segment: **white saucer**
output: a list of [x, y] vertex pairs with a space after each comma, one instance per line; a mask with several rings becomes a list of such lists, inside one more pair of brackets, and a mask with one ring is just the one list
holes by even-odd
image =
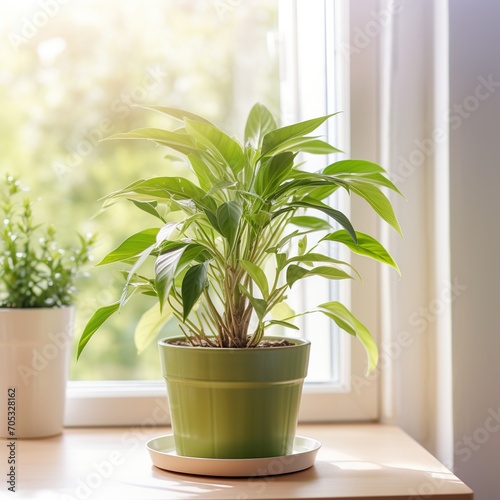
[[314, 463], [318, 451], [321, 446], [320, 442], [314, 439], [300, 436], [295, 436], [292, 454], [286, 456], [244, 459], [219, 459], [199, 458], [180, 456], [176, 454], [173, 434], [153, 438], [146, 445], [155, 466], [161, 469], [177, 472], [199, 475], [227, 477], [245, 477], [268, 476], [297, 472], [311, 467]]

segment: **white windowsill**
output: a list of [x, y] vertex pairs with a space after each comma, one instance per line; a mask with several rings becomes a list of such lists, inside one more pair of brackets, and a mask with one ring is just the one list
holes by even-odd
[[[64, 423], [66, 427], [96, 427], [145, 425], [149, 426], [170, 424], [166, 388], [163, 381], [99, 381], [98, 383], [88, 382], [69, 382], [67, 386], [67, 397]], [[377, 420], [376, 408], [370, 398], [363, 399], [355, 396], [348, 388], [334, 387], [327, 384], [304, 384], [298, 421], [304, 423], [342, 421], [363, 421], [368, 422]]]

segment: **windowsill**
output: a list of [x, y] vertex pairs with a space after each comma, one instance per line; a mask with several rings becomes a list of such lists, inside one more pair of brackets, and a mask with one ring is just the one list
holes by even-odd
[[[64, 423], [68, 427], [89, 427], [140, 426], [144, 424], [157, 426], [170, 425], [168, 402], [166, 395], [164, 379], [156, 381], [101, 381], [95, 382], [71, 381], [67, 383], [65, 415]], [[307, 423], [373, 421], [377, 418], [376, 385], [369, 383], [358, 391], [338, 385], [306, 383], [303, 389], [298, 421]]]
[[[322, 444], [314, 466], [302, 472], [264, 478], [241, 478], [235, 479], [194, 476], [167, 472], [154, 467], [145, 446], [146, 441], [154, 437], [169, 433], [170, 429], [165, 427], [99, 428], [68, 428], [62, 436], [38, 440], [20, 440], [16, 442], [17, 491], [33, 498], [100, 498], [138, 499], [247, 499], [379, 499], [438, 498], [443, 495], [448, 500], [473, 499], [472, 491], [425, 450], [397, 427], [372, 424], [352, 424], [347, 425], [299, 425], [298, 434], [319, 440]], [[1, 468], [6, 467], [7, 458], [3, 458]]]

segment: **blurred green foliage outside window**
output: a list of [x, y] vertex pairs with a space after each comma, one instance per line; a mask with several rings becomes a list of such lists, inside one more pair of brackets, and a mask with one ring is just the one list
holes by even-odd
[[[73, 240], [77, 231], [98, 233], [98, 241], [94, 251], [95, 262], [120, 243], [133, 226], [142, 229], [141, 218], [149, 216], [123, 203], [95, 217], [100, 208], [99, 198], [140, 178], [159, 175], [175, 175], [186, 168], [184, 163], [163, 158], [169, 151], [135, 141], [99, 142], [110, 134], [145, 126], [170, 126], [165, 117], [140, 109], [141, 105], [159, 104], [184, 108], [208, 117], [231, 134], [242, 132], [244, 118], [254, 102], [260, 101], [279, 114], [278, 27], [277, 0], [149, 0], [145, 3], [134, 0], [81, 1], [71, 0], [25, 0], [3, 5], [0, 21], [0, 175], [9, 172], [19, 175], [42, 200], [38, 205], [37, 219], [54, 223], [60, 239]], [[72, 355], [71, 376], [73, 380], [144, 380], [158, 378], [159, 371], [156, 345], [137, 357], [132, 338], [136, 322], [149, 303], [145, 296], [143, 309], [130, 309], [114, 317], [105, 334], [94, 338], [79, 362]], [[75, 336], [79, 336], [84, 324], [97, 308], [120, 297], [119, 273], [92, 267], [88, 276], [79, 282]], [[177, 328], [174, 322], [166, 328]]]

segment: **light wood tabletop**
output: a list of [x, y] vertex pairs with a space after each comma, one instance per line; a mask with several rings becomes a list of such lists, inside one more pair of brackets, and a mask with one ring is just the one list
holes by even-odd
[[[149, 439], [170, 433], [170, 429], [165, 427], [101, 428], [68, 428], [61, 436], [37, 440], [16, 440], [13, 447], [8, 440], [1, 440], [0, 471], [3, 478], [0, 484], [0, 498], [47, 500], [102, 499], [138, 500], [229, 499], [361, 499], [412, 499], [445, 498], [449, 500], [473, 499], [472, 491], [411, 438], [397, 427], [372, 424], [351, 424], [347, 425], [300, 425], [298, 435], [316, 439], [322, 443], [313, 468], [291, 474], [248, 478], [232, 478], [197, 476], [160, 470], [153, 465], [145, 445]], [[14, 457], [16, 495], [9, 495], [9, 462]]]

